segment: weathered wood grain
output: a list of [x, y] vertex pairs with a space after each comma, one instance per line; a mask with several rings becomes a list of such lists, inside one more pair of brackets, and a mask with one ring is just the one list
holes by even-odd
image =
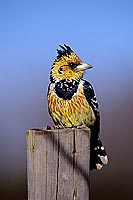
[[27, 130], [27, 165], [28, 187], [28, 200], [89, 200], [89, 164], [90, 154], [89, 150], [90, 140], [90, 133], [89, 129], [67, 129], [45, 130], [46, 129], [37, 130], [39, 129]]

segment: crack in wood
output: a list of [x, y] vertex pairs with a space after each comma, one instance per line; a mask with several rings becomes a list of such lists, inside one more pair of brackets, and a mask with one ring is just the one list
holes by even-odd
[[59, 153], [60, 149], [59, 136], [59, 130], [57, 135], [58, 139], [58, 145], [57, 143], [58, 147], [58, 151], [57, 160], [58, 158], [57, 163], [57, 173], [56, 177], [57, 177], [56, 190], [56, 200], [58, 200], [58, 180], [59, 176], [58, 178], [59, 172]]
[[73, 200], [76, 200], [76, 193], [74, 189], [73, 196]]
[[75, 170], [75, 163], [76, 149], [76, 141], [74, 140], [76, 140], [75, 136], [76, 138], [75, 132], [74, 130], [73, 137], [73, 153], [72, 151], [73, 155], [73, 170]]

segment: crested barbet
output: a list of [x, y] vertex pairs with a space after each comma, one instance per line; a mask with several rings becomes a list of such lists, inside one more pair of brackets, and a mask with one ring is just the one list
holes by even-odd
[[91, 131], [90, 148], [90, 169], [95, 169], [100, 170], [103, 166], [103, 165], [108, 163], [108, 158], [104, 147], [99, 137], [100, 129], [100, 115], [99, 111], [98, 104], [92, 85], [88, 82], [82, 78], [86, 69], [92, 68], [92, 66], [83, 62], [74, 52], [70, 47], [64, 44], [64, 46], [59, 45], [61, 49], [57, 51], [58, 55], [52, 66], [50, 76], [50, 84], [48, 88], [48, 96], [47, 94], [49, 112], [54, 122], [55, 126], [59, 127], [68, 128], [76, 128], [81, 126], [85, 126], [89, 127]]

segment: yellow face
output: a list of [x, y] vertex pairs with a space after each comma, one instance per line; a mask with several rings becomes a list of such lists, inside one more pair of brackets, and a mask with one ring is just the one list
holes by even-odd
[[57, 58], [54, 62], [52, 66], [50, 77], [50, 79], [56, 81], [54, 80], [59, 80], [59, 81], [63, 79], [71, 79], [78, 80], [82, 78], [84, 74], [84, 70], [91, 68], [92, 66], [88, 64], [82, 62], [80, 58], [75, 54], [69, 46], [65, 45], [64, 46], [58, 45], [64, 50], [57, 50], [58, 54]]
[[54, 78], [59, 80], [66, 79], [77, 79], [75, 80], [82, 78], [84, 73], [84, 71], [78, 71], [78, 72], [75, 70], [76, 66], [80, 65], [82, 62], [78, 56], [73, 52], [72, 52], [68, 55], [63, 55], [54, 62], [52, 67], [51, 74], [53, 77]]

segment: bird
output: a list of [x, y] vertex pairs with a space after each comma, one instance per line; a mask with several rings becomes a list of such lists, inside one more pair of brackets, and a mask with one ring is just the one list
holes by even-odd
[[83, 79], [84, 71], [92, 68], [92, 65], [82, 62], [78, 55], [74, 52], [70, 46], [65, 44], [63, 45], [59, 45], [60, 49], [57, 49], [57, 56], [52, 65], [50, 75], [50, 83], [48, 87], [47, 97], [48, 105], [48, 109], [49, 113], [53, 120], [55, 127], [60, 128], [76, 128], [84, 126], [88, 127], [91, 131], [90, 148], [90, 170], [96, 169], [97, 170], [101, 170], [103, 166], [108, 163], [108, 157], [104, 147], [100, 138], [100, 116], [99, 105], [92, 84], [87, 81]]

